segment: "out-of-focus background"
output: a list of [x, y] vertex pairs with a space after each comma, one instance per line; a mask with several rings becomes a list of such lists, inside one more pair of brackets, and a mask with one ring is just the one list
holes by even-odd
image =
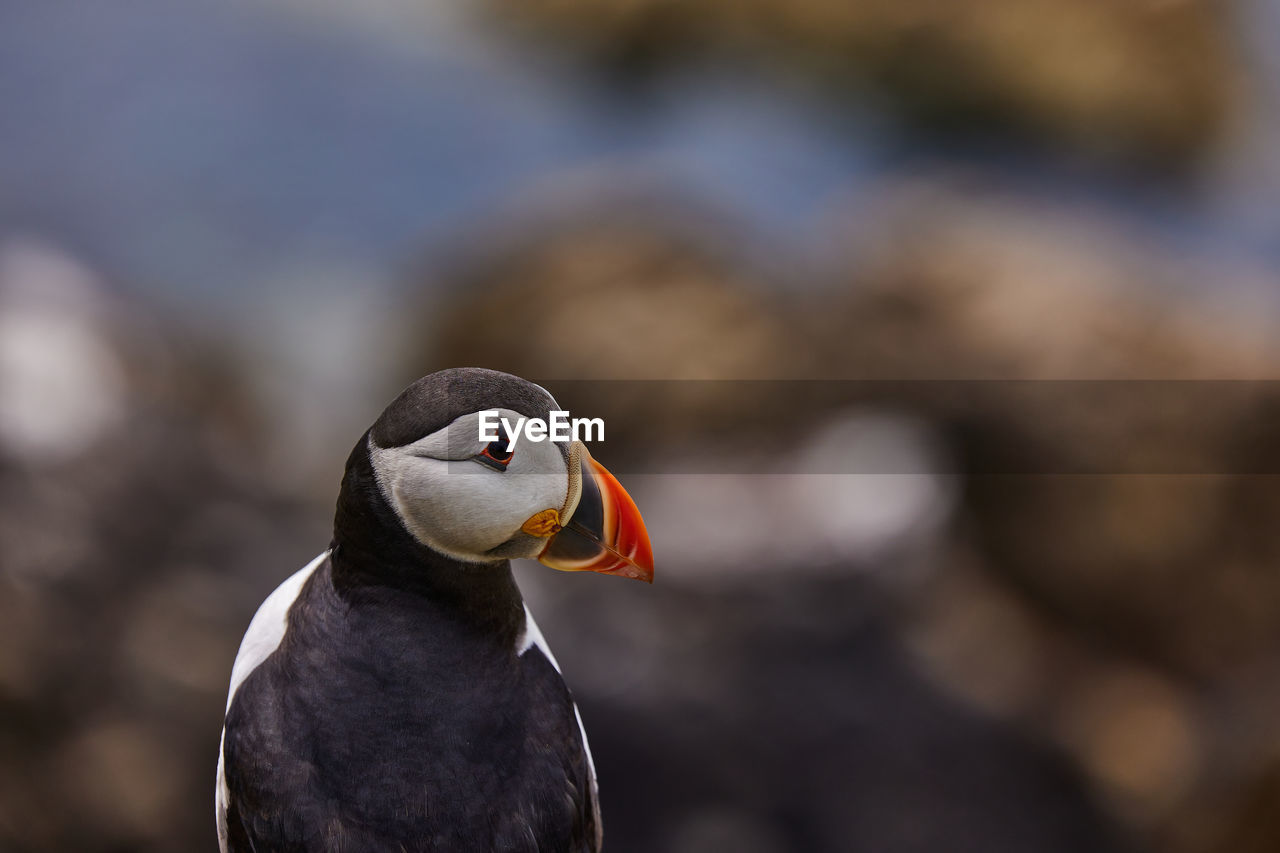
[[1267, 853], [1280, 848], [1280, 456], [1270, 436], [1280, 400], [1265, 381], [1280, 374], [1280, 4], [1274, 0], [686, 0], [187, 0], [0, 2], [0, 851], [214, 851], [212, 782], [225, 688], [240, 636], [265, 593], [326, 545], [339, 475], [350, 446], [398, 389], [426, 371], [472, 363], [541, 379], [576, 413], [607, 415], [610, 433], [596, 456], [619, 470], [648, 519], [659, 567], [654, 587], [520, 567], [520, 579], [583, 707], [599, 767], [611, 853], [1029, 851]]

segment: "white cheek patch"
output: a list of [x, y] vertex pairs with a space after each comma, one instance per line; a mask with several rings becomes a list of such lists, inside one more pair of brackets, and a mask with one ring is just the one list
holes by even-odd
[[[379, 486], [412, 535], [427, 546], [453, 557], [473, 562], [491, 562], [487, 553], [514, 537], [524, 522], [541, 510], [563, 507], [570, 493], [570, 479], [564, 456], [557, 444], [524, 442], [517, 448], [506, 471], [496, 471], [471, 459], [485, 446], [478, 439], [478, 415], [468, 415], [453, 422], [450, 426], [403, 448], [380, 448], [370, 440], [369, 449]], [[446, 449], [449, 455], [445, 459], [422, 455], [426, 449]], [[469, 428], [470, 446], [459, 440]], [[500, 409], [511, 419], [517, 414]]]

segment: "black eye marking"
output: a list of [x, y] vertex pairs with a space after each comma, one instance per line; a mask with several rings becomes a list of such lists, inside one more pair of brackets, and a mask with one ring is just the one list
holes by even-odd
[[504, 427], [500, 433], [500, 437], [496, 440], [491, 442], [474, 458], [480, 463], [499, 471], [505, 471], [513, 456], [513, 452], [510, 447], [508, 435]]

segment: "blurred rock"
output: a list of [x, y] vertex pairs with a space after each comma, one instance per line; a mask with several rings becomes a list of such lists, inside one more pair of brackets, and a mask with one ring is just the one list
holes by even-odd
[[[531, 602], [576, 691], [595, 751], [611, 851], [726, 849], [929, 853], [933, 851], [1117, 851], [1134, 849], [1092, 800], [1086, 786], [1061, 755], [959, 705], [926, 679], [902, 650], [893, 617], [876, 585], [860, 575], [813, 575], [797, 562], [775, 562], [773, 574], [747, 572], [714, 586], [691, 586], [676, 579], [692, 568], [673, 558], [660, 567], [669, 578], [636, 596], [609, 578], [579, 577], [534, 587]], [[521, 576], [526, 589], [540, 569]]]
[[[175, 754], [138, 723], [113, 723], [94, 726], [73, 736], [62, 748], [54, 760], [54, 777], [49, 780], [69, 801], [70, 810], [83, 825], [94, 828], [104, 845], [136, 843], [140, 840], [152, 842], [163, 836], [175, 810], [181, 808], [180, 800], [184, 770]], [[80, 846], [68, 838], [67, 846]]]
[[101, 433], [118, 426], [124, 415], [124, 370], [98, 319], [105, 309], [94, 276], [68, 257], [35, 243], [14, 241], [0, 255], [0, 392], [0, 443], [16, 454], [48, 460], [70, 457], [87, 448]]
[[599, 210], [589, 203], [564, 215], [552, 215], [509, 234], [490, 235], [498, 250], [461, 269], [452, 285], [458, 296], [454, 305], [440, 312], [440, 357], [482, 358], [536, 375], [568, 379], [644, 380], [760, 379], [791, 375], [805, 365], [805, 354], [788, 345], [792, 333], [769, 282], [745, 267], [725, 236], [723, 246], [709, 233], [699, 236], [676, 209], [645, 212]]
[[[663, 750], [704, 755], [712, 765], [739, 749], [714, 703], [754, 715], [738, 737], [769, 732], [777, 751], [800, 748], [804, 739], [768, 710], [762, 686], [733, 680], [745, 647], [741, 617], [780, 648], [758, 656], [761, 675], [806, 696], [806, 730], [836, 732], [810, 762], [774, 772], [815, 778], [815, 811], [791, 820], [828, 840], [855, 830], [826, 811], [842, 795], [851, 803], [879, 802], [855, 770], [841, 710], [810, 695], [807, 679], [865, 679], [873, 663], [844, 646], [828, 670], [802, 662], [855, 623], [870, 619], [901, 638], [924, 682], [1007, 733], [1021, 731], [1065, 751], [1101, 801], [1140, 839], [1175, 853], [1216, 853], [1239, 828], [1237, 797], [1264, 773], [1275, 727], [1223, 721], [1268, 719], [1276, 707], [1266, 691], [1243, 688], [1240, 673], [1266, 671], [1280, 657], [1277, 513], [1276, 464], [1279, 355], [1267, 306], [1253, 296], [1267, 277], [1151, 243], [1113, 221], [974, 181], [937, 179], [880, 188], [857, 202], [840, 274], [824, 287], [760, 288], [758, 270], [694, 232], [591, 208], [533, 229], [489, 258], [454, 271], [460, 296], [437, 317], [441, 334], [421, 366], [479, 362], [540, 378], [574, 410], [623, 395], [632, 407], [604, 408], [607, 422], [645, 424], [600, 449], [612, 466], [620, 453], [642, 508], [649, 505], [665, 593], [691, 597], [687, 619], [616, 605], [611, 590], [583, 592], [528, 577], [529, 597], [551, 622], [582, 632], [561, 656], [586, 701], [605, 705], [604, 736], [628, 781], [665, 776], [609, 729], [619, 715], [645, 727], [675, 706], [708, 726], [685, 738], [668, 733]], [[774, 803], [754, 774], [742, 769], [739, 788], [714, 775], [703, 781], [721, 796], [680, 814], [650, 846], [737, 829], [724, 803]], [[964, 799], [947, 784], [932, 790], [910, 750], [884, 757], [883, 771], [923, 785], [922, 811]], [[720, 608], [729, 591], [756, 585], [771, 605], [732, 616]], [[879, 817], [861, 827], [875, 850], [904, 842]], [[871, 716], [903, 702], [885, 694], [862, 708]], [[822, 850], [783, 834], [781, 844]]]
[[674, 229], [673, 220], [587, 206], [572, 214], [538, 220], [523, 233], [487, 235], [500, 249], [450, 270], [455, 300], [431, 311], [437, 333], [414, 373], [452, 364], [482, 364], [539, 379], [572, 411], [604, 416], [610, 433], [599, 452], [612, 468], [621, 458], [625, 480], [649, 519], [661, 581], [641, 595], [619, 585], [521, 572], [521, 582], [581, 700], [601, 774], [610, 848], [618, 851], [758, 846], [763, 850], [1127, 850], [1061, 756], [963, 707], [928, 682], [899, 647], [894, 601], [923, 580], [945, 533], [956, 494], [946, 446], [913, 409], [842, 397], [840, 383], [807, 382], [832, 370], [823, 360], [846, 333], [832, 330], [804, 298], [783, 299], [741, 252], [726, 252], [704, 231]]
[[1280, 837], [1280, 821], [1277, 817], [1277, 805], [1280, 801], [1280, 758], [1273, 751], [1262, 763], [1261, 769], [1236, 792], [1225, 810], [1228, 814], [1226, 823], [1209, 848], [1218, 853], [1260, 853], [1275, 849], [1275, 840]]
[[1065, 739], [1084, 760], [1085, 767], [1098, 778], [1109, 795], [1144, 817], [1165, 812], [1182, 801], [1198, 772], [1201, 755], [1198, 727], [1192, 703], [1167, 681], [1151, 674], [1127, 670], [1094, 673], [1074, 692], [1058, 715]]
[[742, 465], [742, 470], [699, 471], [699, 459], [673, 452], [663, 453], [639, 474], [627, 475], [628, 490], [645, 510], [646, 524], [654, 541], [661, 543], [660, 560], [675, 559], [683, 568], [669, 583], [721, 585], [751, 575], [776, 575], [778, 565], [788, 565], [793, 575], [870, 573], [889, 586], [910, 586], [928, 578], [933, 549], [950, 521], [957, 497], [947, 458], [929, 429], [918, 421], [887, 412], [855, 410], [837, 412], [815, 424], [804, 424], [798, 440], [736, 447], [727, 439], [718, 439], [718, 449]]
[[1250, 272], [1153, 246], [1109, 222], [971, 182], [923, 182], [887, 190], [874, 199], [875, 220], [855, 227], [840, 307], [824, 299], [816, 338], [827, 342], [827, 375], [879, 380], [866, 404], [899, 407], [935, 425], [964, 477], [959, 520], [971, 560], [955, 560], [923, 594], [916, 650], [947, 689], [990, 712], [1016, 719], [1072, 750], [1119, 813], [1172, 850], [1230, 850], [1210, 831], [1192, 843], [1174, 831], [1184, 814], [1199, 814], [1207, 826], [1223, 821], [1221, 792], [1258, 773], [1272, 735], [1255, 731], [1227, 749], [1206, 708], [1252, 718], [1268, 707], [1265, 691], [1234, 689], [1237, 673], [1271, 665], [1280, 653], [1280, 576], [1276, 572], [1280, 503], [1274, 464], [1280, 365], [1272, 310], [1248, 295], [1259, 283]]
[[967, 703], [995, 717], [1014, 718], [1036, 712], [1054, 674], [1045, 663], [1053, 660], [1052, 642], [1037, 616], [1022, 604], [1015, 593], [985, 575], [973, 556], [953, 546], [948, 555], [936, 554], [935, 558], [946, 564], [933, 567], [930, 589], [922, 590], [908, 632], [910, 648], [935, 683]]
[[788, 417], [751, 382], [805, 375], [815, 353], [797, 337], [795, 321], [764, 275], [746, 264], [742, 253], [718, 242], [710, 223], [701, 230], [677, 209], [604, 210], [587, 204], [568, 213], [552, 214], [521, 229], [487, 236], [498, 248], [454, 268], [448, 285], [454, 299], [442, 306], [435, 302], [421, 313], [436, 328], [428, 349], [416, 359], [415, 376], [448, 366], [471, 365], [495, 368], [554, 385], [558, 402], [573, 413], [605, 418], [611, 465], [625, 462], [638, 447], [681, 446], [707, 433], [767, 429]]
[[822, 317], [829, 321], [822, 338], [837, 343], [824, 360], [828, 376], [880, 379], [973, 379], [1232, 380], [1276, 378], [1280, 373], [1268, 304], [1249, 295], [1274, 289], [1274, 273], [1237, 269], [1221, 258], [1203, 259], [1145, 237], [1138, 227], [1089, 210], [1033, 198], [980, 177], [937, 174], [872, 188], [843, 221], [845, 278], [834, 286], [844, 293], [842, 308], [824, 300]]
[[842, 308], [824, 304], [829, 375], [917, 380], [879, 383], [880, 403], [902, 406], [939, 425], [968, 480], [965, 507], [994, 565], [1049, 614], [1135, 654], [1203, 676], [1278, 648], [1273, 626], [1280, 617], [1280, 577], [1268, 568], [1279, 541], [1265, 520], [1280, 505], [1271, 480], [1248, 475], [1273, 470], [1266, 443], [1280, 388], [1263, 380], [1280, 374], [1280, 354], [1264, 320], [1190, 298], [1181, 282], [1191, 271], [1170, 258], [1146, 253], [1100, 226], [1061, 212], [1030, 210], [1013, 198], [992, 194], [909, 189], [878, 204], [881, 222], [858, 240], [868, 250], [858, 257]]
[[1223, 128], [1230, 113], [1237, 78], [1226, 6], [1211, 0], [1102, 2], [1098, 0], [971, 0], [961, 3], [890, 0], [854, 3], [794, 2], [783, 0], [701, 0], [697, 2], [544, 0], [540, 2], [489, 1], [496, 17], [554, 37], [557, 49], [569, 46], [616, 69], [633, 72], [672, 60], [738, 57], [815, 75], [845, 97], [850, 89], [866, 91], [932, 130], [963, 130], [985, 139], [994, 131], [1012, 132], [1087, 155], [1121, 159], [1142, 167], [1184, 165], [1206, 151]]
[[190, 340], [144, 306], [129, 300], [59, 248], [37, 241], [11, 238], [0, 243], [0, 733], [0, 849], [8, 851], [187, 851], [213, 838], [212, 783], [226, 683], [240, 636], [264, 594], [327, 541], [328, 510], [305, 507], [262, 476], [264, 437], [254, 401], [228, 355]]
[[709, 850], [732, 850], [741, 853], [783, 853], [791, 848], [780, 838], [773, 826], [748, 813], [727, 808], [718, 810], [712, 809], [695, 815], [673, 830], [672, 837], [661, 849], [675, 853], [702, 853]]

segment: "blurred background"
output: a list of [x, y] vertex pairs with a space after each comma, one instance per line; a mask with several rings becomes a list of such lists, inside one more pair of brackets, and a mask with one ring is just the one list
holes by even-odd
[[574, 414], [604, 415], [610, 433], [595, 455], [619, 473], [649, 520], [659, 571], [653, 588], [520, 566], [519, 578], [582, 706], [600, 772], [610, 852], [1119, 851], [1270, 853], [1280, 842], [1280, 435], [1280, 345], [1280, 3], [1275, 0], [469, 0], [0, 1], [0, 851], [214, 851], [213, 774], [227, 680], [240, 637], [261, 598], [327, 544], [339, 476], [349, 447], [403, 384], [443, 366], [483, 365], [541, 380]]

